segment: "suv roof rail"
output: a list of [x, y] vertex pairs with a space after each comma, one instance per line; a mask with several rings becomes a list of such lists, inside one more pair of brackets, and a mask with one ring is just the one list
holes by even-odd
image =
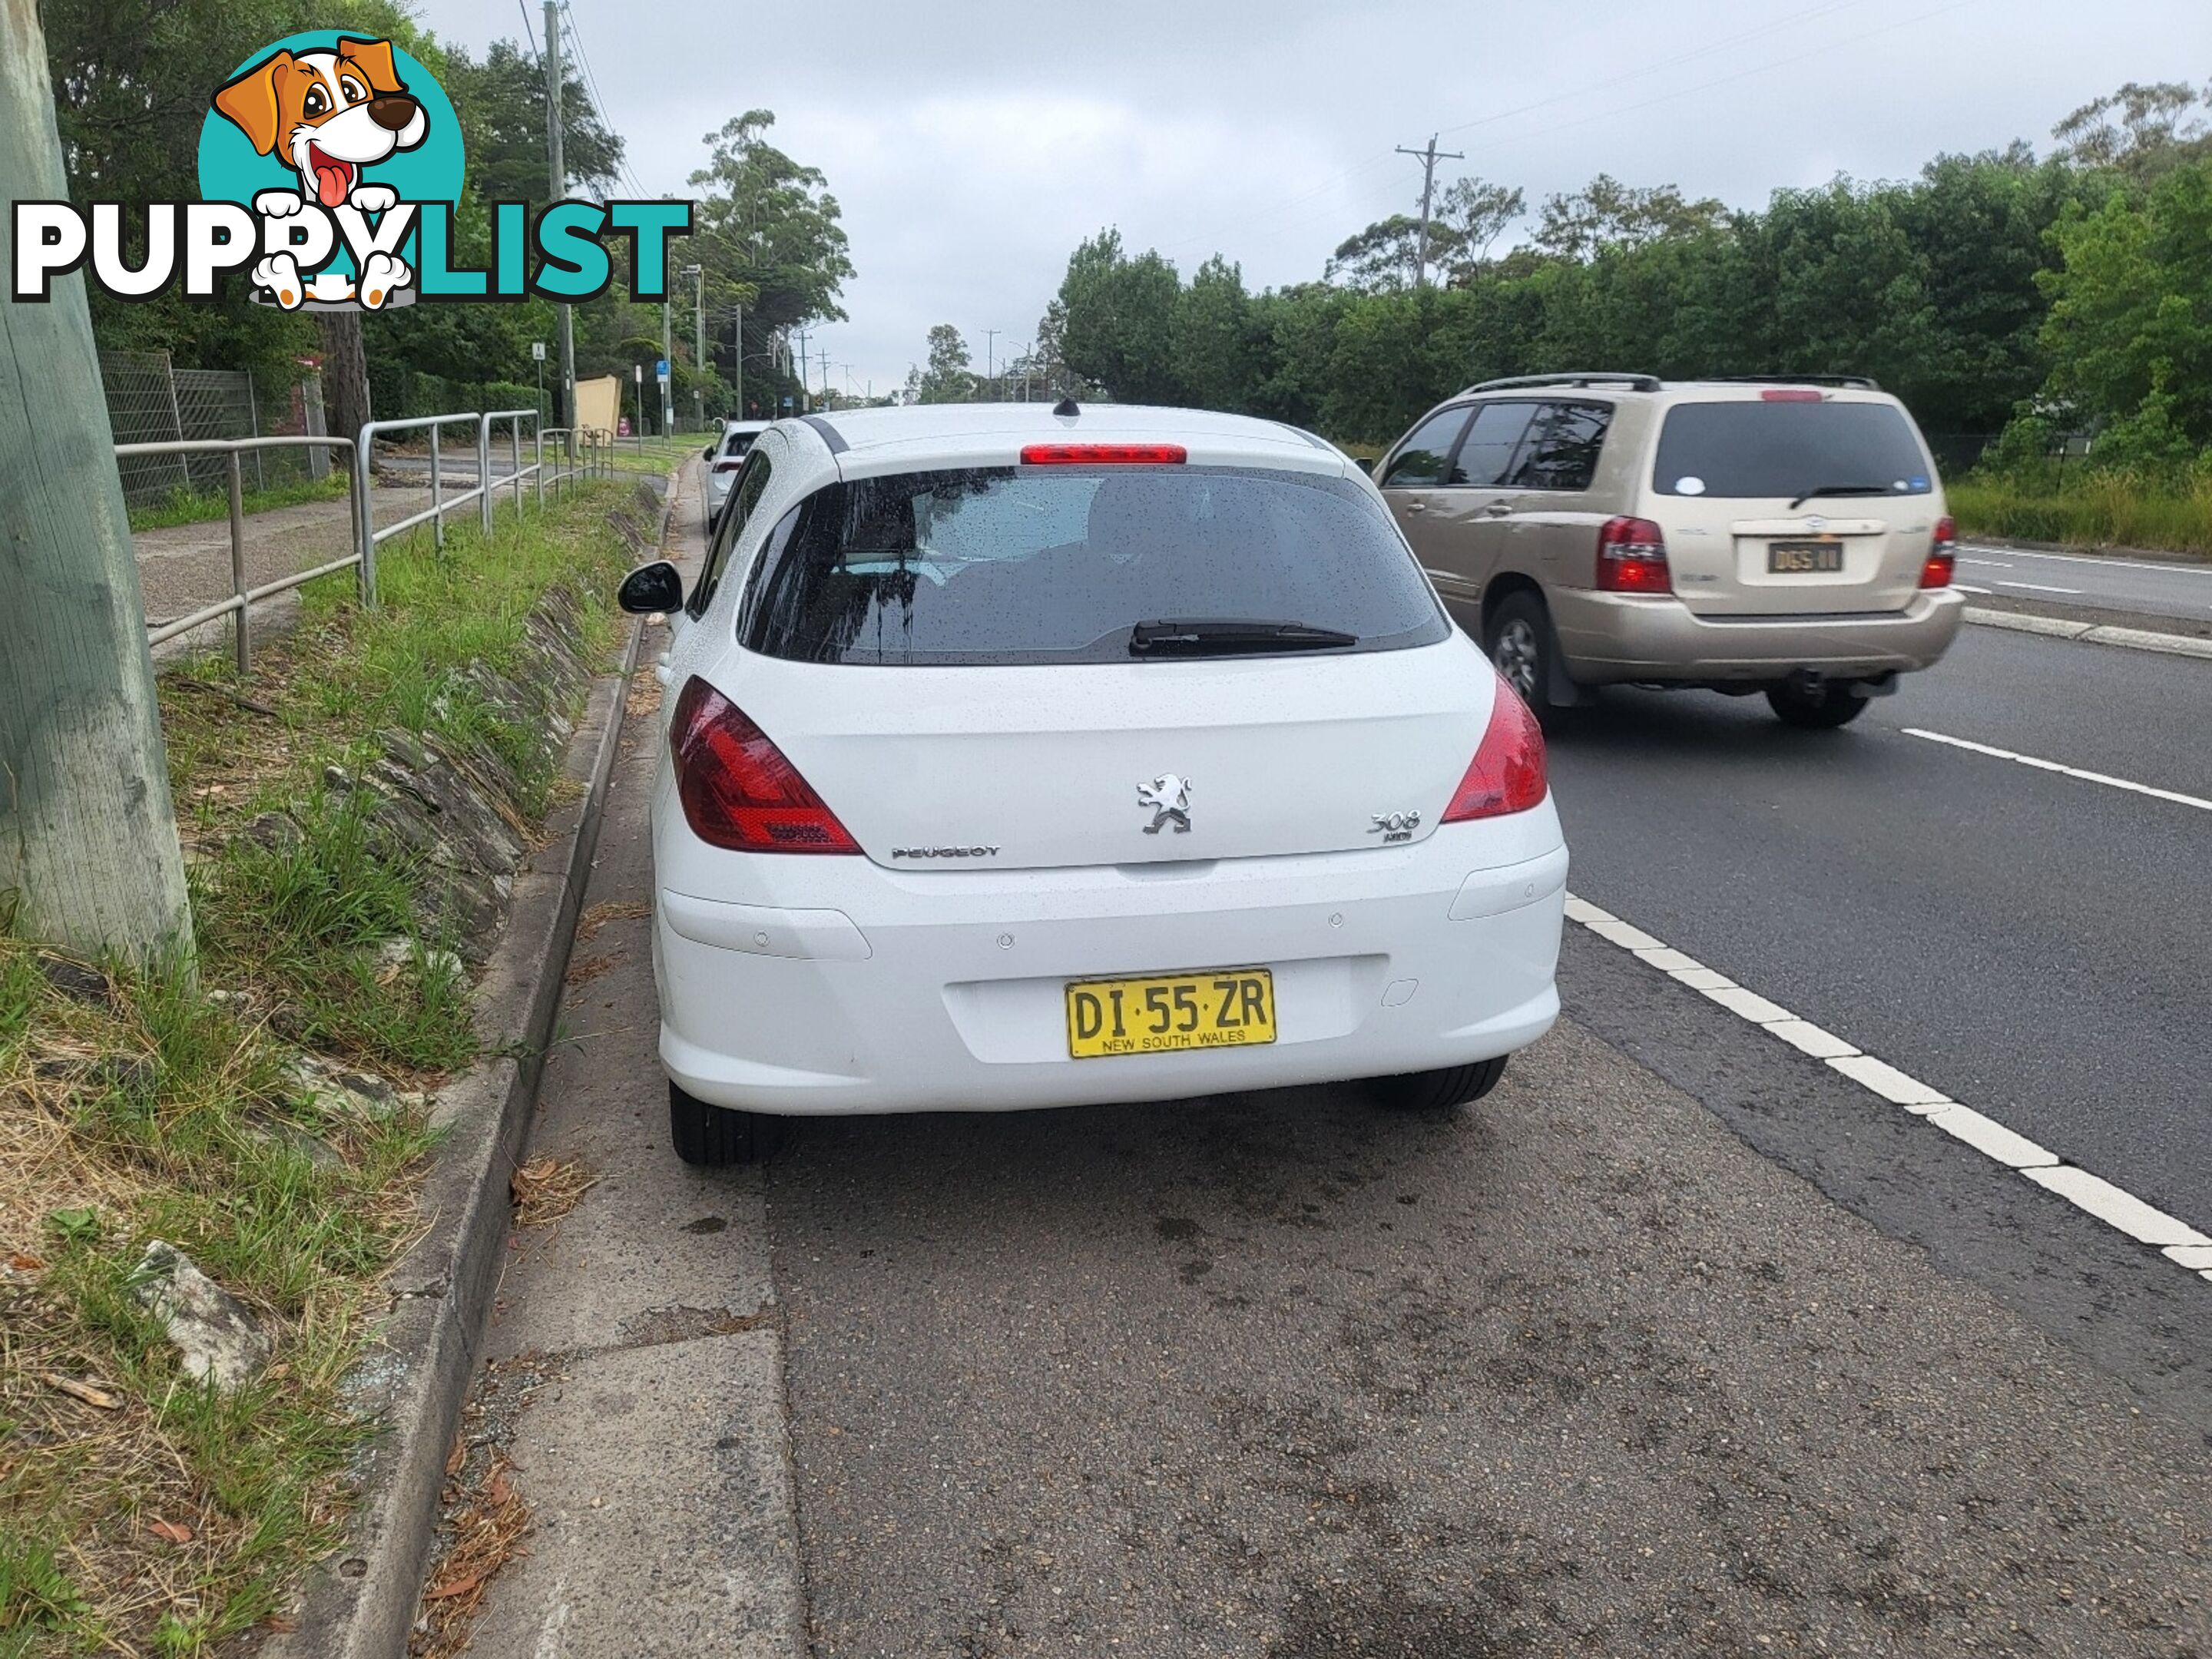
[[1620, 385], [1637, 392], [1656, 392], [1662, 389], [1662, 383], [1656, 376], [1635, 373], [1595, 372], [1570, 372], [1500, 378], [1481, 382], [1467, 389], [1462, 395], [1499, 390], [1560, 386], [1586, 387], [1596, 385]]
[[1712, 383], [1723, 384], [1830, 386], [1841, 388], [1881, 391], [1880, 385], [1869, 376], [1843, 374], [1798, 374], [1795, 375], [1735, 375], [1711, 377]]

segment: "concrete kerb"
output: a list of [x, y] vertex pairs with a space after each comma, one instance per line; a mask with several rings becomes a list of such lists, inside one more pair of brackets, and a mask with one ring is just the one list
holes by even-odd
[[2212, 640], [2110, 624], [2101, 624], [2065, 617], [2000, 611], [1969, 605], [1963, 612], [1964, 620], [1974, 624], [2126, 648], [2212, 659]]
[[295, 1659], [398, 1659], [406, 1650], [436, 1525], [447, 1457], [470, 1386], [510, 1220], [509, 1177], [522, 1149], [594, 854], [623, 726], [623, 701], [645, 639], [642, 623], [633, 629], [620, 672], [596, 683], [565, 769], [585, 787], [580, 802], [552, 815], [547, 842], [517, 882], [507, 925], [477, 994], [480, 1030], [488, 1037], [488, 1058], [441, 1093], [433, 1116], [447, 1133], [420, 1199], [429, 1231], [388, 1281], [393, 1311], [350, 1383], [356, 1408], [383, 1425], [356, 1468], [359, 1500], [345, 1545], [309, 1575], [297, 1632], [273, 1638], [261, 1651]]

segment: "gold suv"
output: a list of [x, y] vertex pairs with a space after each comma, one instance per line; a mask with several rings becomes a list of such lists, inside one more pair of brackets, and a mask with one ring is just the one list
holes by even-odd
[[1387, 502], [1444, 599], [1478, 635], [1500, 671], [1538, 711], [1593, 701], [1596, 686], [1624, 683], [1765, 694], [1780, 719], [1803, 726], [1839, 726], [1896, 685], [1898, 674], [1932, 666], [1954, 638], [1964, 600], [1953, 587], [1954, 529], [1931, 455], [1904, 404], [1864, 378], [1669, 382], [1637, 374], [1577, 374], [1525, 377], [1476, 385], [1425, 416], [1372, 470]]

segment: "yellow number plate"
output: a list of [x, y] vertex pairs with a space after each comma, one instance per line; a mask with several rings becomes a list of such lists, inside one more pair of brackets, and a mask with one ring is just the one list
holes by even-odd
[[1065, 988], [1069, 1050], [1074, 1059], [1267, 1044], [1276, 1040], [1272, 973], [1265, 969], [1240, 969], [1176, 975], [1071, 983]]

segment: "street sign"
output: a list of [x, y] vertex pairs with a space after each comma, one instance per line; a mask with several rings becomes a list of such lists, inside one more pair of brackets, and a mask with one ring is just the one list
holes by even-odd
[[642, 386], [642, 365], [634, 365], [634, 378], [637, 385]]
[[532, 356], [534, 361], [541, 362], [546, 360], [546, 348], [544, 341], [538, 341], [532, 343]]
[[670, 376], [670, 364], [667, 359], [657, 360], [655, 371], [658, 378], [665, 380]]

